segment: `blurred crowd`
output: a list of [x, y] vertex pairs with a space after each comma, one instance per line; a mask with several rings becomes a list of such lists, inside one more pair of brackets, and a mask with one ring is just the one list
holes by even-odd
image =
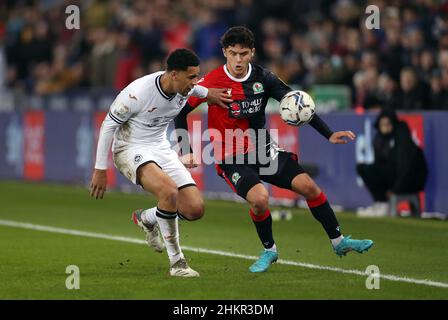
[[[4, 0], [0, 2], [0, 87], [42, 95], [96, 88], [122, 89], [135, 78], [164, 68], [164, 59], [169, 52], [178, 47], [190, 47], [201, 57], [201, 69], [204, 73], [224, 63], [219, 39], [229, 26], [246, 25], [254, 31], [256, 39], [256, 62], [269, 68], [287, 83], [298, 85], [305, 89], [315, 84], [342, 84], [352, 88], [352, 107], [371, 109], [382, 107], [401, 110], [442, 109], [448, 110], [448, 4], [435, 0], [390, 1], [326, 0], [301, 1], [297, 0], [130, 0], [89, 0], [81, 1], [47, 0], [38, 1]], [[68, 15], [64, 10], [72, 3], [80, 7], [80, 29], [69, 30], [64, 26]], [[380, 29], [367, 30], [365, 7], [370, 4], [378, 6], [380, 14]]]

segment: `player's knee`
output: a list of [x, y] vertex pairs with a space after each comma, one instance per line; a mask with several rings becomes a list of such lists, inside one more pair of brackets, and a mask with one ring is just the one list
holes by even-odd
[[255, 195], [253, 195], [251, 203], [252, 206], [255, 210], [255, 214], [263, 214], [268, 210], [269, 204], [269, 195], [267, 191], [263, 191], [265, 192], [259, 192]]
[[201, 199], [197, 199], [195, 202], [194, 208], [193, 213], [194, 211], [195, 220], [200, 219], [204, 214], [205, 210], [204, 205], [204, 201]]
[[179, 210], [184, 217], [189, 220], [196, 220], [201, 219], [204, 214], [204, 199], [203, 201], [201, 197], [200, 199], [191, 199], [188, 203], [187, 205], [183, 205]]
[[319, 196], [319, 195], [321, 191], [317, 185], [313, 182], [312, 183], [311, 181], [306, 183], [301, 186], [301, 194], [307, 199], [314, 199]]
[[201, 218], [204, 214], [205, 210], [204, 209], [204, 203], [203, 199], [195, 199], [190, 202], [187, 207], [182, 209], [182, 215], [183, 215], [189, 220], [197, 220]]

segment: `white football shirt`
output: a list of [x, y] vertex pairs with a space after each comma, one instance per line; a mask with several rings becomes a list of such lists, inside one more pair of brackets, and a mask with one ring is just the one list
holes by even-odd
[[178, 93], [169, 97], [163, 90], [160, 83], [160, 79], [165, 71], [161, 71], [136, 79], [120, 92], [112, 104], [108, 113], [102, 124], [99, 136], [95, 168], [98, 169], [107, 169], [107, 158], [112, 139], [114, 143], [112, 149], [116, 151], [131, 145], [138, 145], [155, 147], [160, 148], [170, 148], [170, 144], [167, 138], [167, 129], [169, 124], [180, 112], [187, 102], [188, 98], [192, 95], [202, 98], [206, 97], [208, 93], [208, 89], [197, 84], [185, 97]]

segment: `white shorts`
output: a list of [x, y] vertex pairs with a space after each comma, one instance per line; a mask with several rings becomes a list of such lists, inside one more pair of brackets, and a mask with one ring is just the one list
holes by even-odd
[[179, 159], [177, 153], [173, 150], [168, 148], [160, 149], [148, 146], [131, 146], [126, 148], [122, 148], [117, 152], [112, 153], [115, 167], [128, 179], [134, 184], [138, 184], [137, 179], [137, 169], [144, 164], [150, 163], [154, 163], [160, 167], [176, 184], [178, 188], [181, 188], [192, 185], [196, 185], [190, 173], [185, 167]]

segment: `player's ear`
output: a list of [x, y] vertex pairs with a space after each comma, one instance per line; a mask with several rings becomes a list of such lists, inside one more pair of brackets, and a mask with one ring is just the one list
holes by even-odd
[[227, 59], [225, 48], [222, 48], [222, 50], [224, 57], [226, 57]]
[[251, 57], [254, 57], [255, 52], [255, 48], [253, 48], [251, 53]]
[[173, 69], [170, 73], [170, 75], [172, 80], [176, 80], [177, 78], [177, 72], [174, 70]]

